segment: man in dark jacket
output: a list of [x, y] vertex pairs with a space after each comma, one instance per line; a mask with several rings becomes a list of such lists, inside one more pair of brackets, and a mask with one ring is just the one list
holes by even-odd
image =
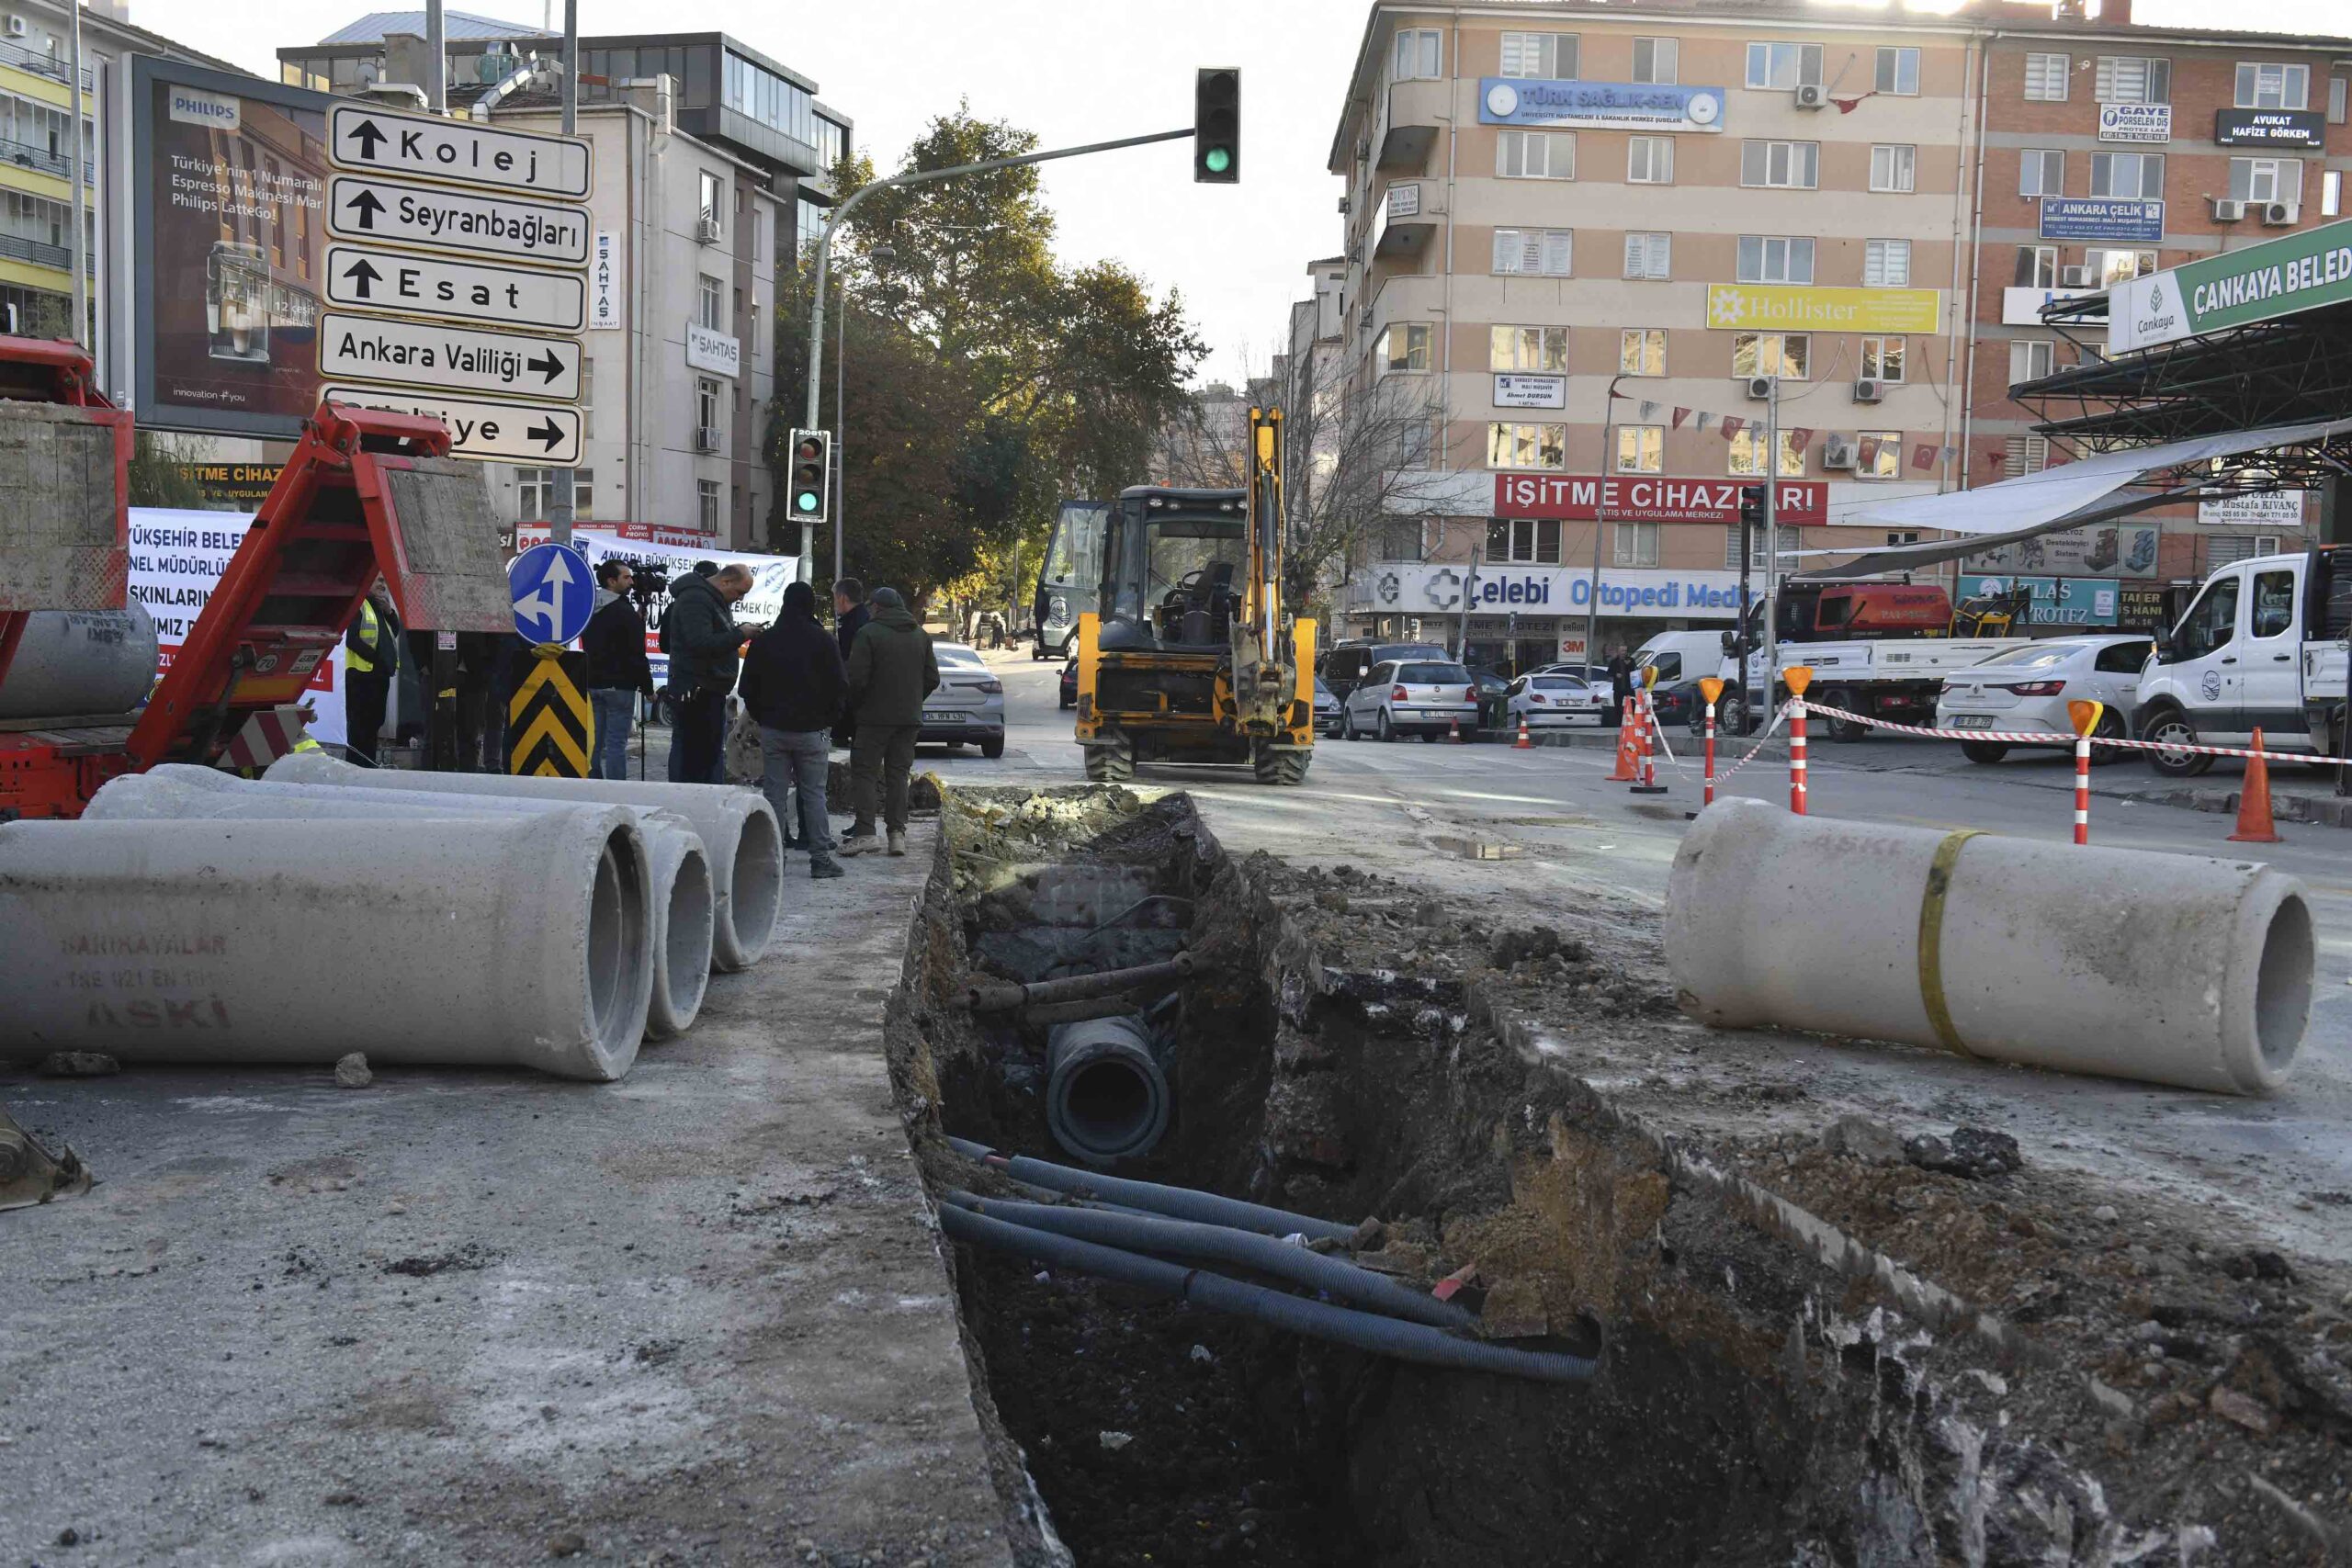
[[[865, 602], [865, 590], [861, 581], [854, 577], [844, 577], [836, 581], [833, 589], [837, 646], [845, 666], [858, 632], [871, 617], [871, 611]], [[854, 720], [846, 709], [835, 725], [832, 739], [834, 746], [848, 747], [853, 742]]]
[[1622, 643], [1614, 650], [1606, 667], [1611, 681], [1612, 714], [1606, 722], [1621, 725], [1625, 708], [1632, 695], [1634, 666]]
[[627, 751], [638, 698], [652, 699], [654, 688], [646, 649], [644, 622], [631, 597], [634, 570], [625, 561], [608, 558], [597, 567], [597, 606], [581, 637], [587, 662], [587, 681], [594, 718], [594, 777], [617, 781], [627, 777]]
[[871, 593], [872, 616], [858, 632], [847, 664], [848, 700], [854, 727], [852, 771], [855, 821], [839, 849], [842, 855], [867, 853], [877, 848], [875, 833], [877, 790], [888, 792], [884, 811], [889, 854], [904, 855], [910, 774], [925, 698], [941, 683], [931, 639], [894, 590], [876, 587]]
[[740, 671], [739, 637], [730, 607], [748, 593], [753, 582], [750, 569], [732, 563], [707, 578], [691, 574], [673, 581], [672, 602], [664, 620], [670, 641], [670, 689], [674, 693], [677, 719], [673, 738], [678, 779], [691, 783], [710, 782], [722, 761], [725, 738], [725, 699], [734, 687]]
[[811, 586], [797, 581], [785, 587], [782, 617], [752, 640], [744, 660], [739, 692], [744, 706], [760, 728], [764, 766], [763, 789], [789, 837], [793, 825], [786, 794], [797, 787], [798, 797], [798, 840], [810, 854], [811, 877], [822, 879], [844, 874], [836, 859], [828, 820], [827, 779], [832, 726], [842, 711], [846, 692], [845, 668], [835, 642], [816, 619], [816, 599]]
[[392, 607], [389, 590], [379, 578], [345, 634], [345, 705], [347, 750], [353, 759], [369, 766], [376, 765], [379, 734], [388, 711], [390, 694], [401, 663], [401, 627]]

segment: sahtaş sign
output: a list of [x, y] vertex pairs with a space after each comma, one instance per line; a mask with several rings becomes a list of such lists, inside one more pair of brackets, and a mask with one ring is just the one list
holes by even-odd
[[[1740, 490], [1751, 480], [1621, 476], [1579, 476], [1506, 472], [1495, 477], [1494, 515], [1498, 517], [1588, 521], [1605, 513], [1607, 520], [1737, 524]], [[1826, 482], [1783, 479], [1777, 484], [1776, 521], [1782, 525], [1821, 525], [1826, 522]]]
[[2109, 348], [2115, 354], [2352, 299], [2352, 220], [2290, 233], [2275, 241], [2204, 258], [2147, 276], [2120, 282], [2109, 292]]

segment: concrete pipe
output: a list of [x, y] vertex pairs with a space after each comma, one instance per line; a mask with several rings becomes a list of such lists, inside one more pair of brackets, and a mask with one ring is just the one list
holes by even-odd
[[585, 806], [576, 810], [498, 818], [239, 821], [121, 820], [0, 823], [0, 952], [40, 955], [0, 989], [0, 1055], [90, 1049], [132, 1061], [329, 1063], [352, 1051], [398, 1065], [526, 1066], [568, 1078], [616, 1080], [635, 1062], [652, 986], [649, 876], [643, 838], [627, 811]]
[[0, 719], [119, 715], [141, 705], [156, 677], [159, 638], [155, 623], [143, 606], [133, 601], [123, 609], [95, 611], [35, 611], [29, 615], [17, 651], [0, 682]]
[[591, 802], [669, 809], [691, 821], [705, 841], [717, 909], [713, 966], [723, 973], [743, 969], [761, 958], [773, 936], [784, 889], [782, 838], [773, 811], [760, 791], [729, 786], [472, 774], [449, 774], [366, 769], [315, 752], [298, 752], [277, 760], [263, 776], [269, 782], [385, 788], [443, 794], [477, 794], [549, 800], [569, 804]]
[[[99, 789], [85, 814], [85, 820], [202, 818], [245, 820], [418, 817], [509, 817], [573, 809], [551, 802], [483, 795], [425, 795], [412, 792], [243, 782], [212, 768], [164, 763], [142, 774], [122, 775]], [[668, 811], [622, 807], [637, 822], [645, 840], [650, 878], [654, 970], [645, 1035], [654, 1041], [674, 1038], [693, 1023], [707, 990], [713, 941], [714, 904], [704, 843], [690, 823]]]
[[1066, 1153], [1098, 1168], [1149, 1153], [1164, 1133], [1168, 1119], [1169, 1088], [1141, 1021], [1131, 1016], [1097, 1019], [1058, 1025], [1049, 1032], [1046, 1114], [1049, 1131]]
[[2173, 855], [1796, 816], [1758, 801], [1731, 798], [1706, 808], [1684, 839], [1670, 873], [1665, 930], [1667, 957], [1683, 1010], [1713, 1027], [1770, 1025], [1943, 1048], [1971, 1057], [2227, 1092], [2254, 1093], [2277, 1089], [2291, 1067], [2309, 1017], [2314, 959], [2313, 920], [2298, 880], [2252, 862]]

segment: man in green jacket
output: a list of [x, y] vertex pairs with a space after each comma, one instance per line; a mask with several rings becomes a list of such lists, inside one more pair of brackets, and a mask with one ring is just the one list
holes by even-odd
[[847, 664], [848, 708], [854, 720], [852, 763], [854, 823], [837, 851], [843, 857], [869, 853], [876, 849], [876, 793], [882, 794], [889, 854], [904, 855], [910, 776], [924, 700], [941, 682], [931, 639], [893, 589], [879, 586], [871, 592], [872, 617], [856, 632]]

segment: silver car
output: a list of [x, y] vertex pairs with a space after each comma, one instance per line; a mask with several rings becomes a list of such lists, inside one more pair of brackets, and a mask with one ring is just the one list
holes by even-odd
[[1478, 699], [1475, 680], [1462, 664], [1430, 660], [1389, 660], [1374, 664], [1343, 701], [1340, 715], [1341, 734], [1351, 741], [1371, 736], [1388, 742], [1406, 733], [1417, 733], [1425, 740], [1438, 739], [1455, 728], [1466, 735], [1476, 732]]
[[1005, 743], [1004, 688], [1001, 680], [989, 671], [978, 653], [968, 645], [941, 641], [933, 644], [942, 684], [924, 700], [919, 741], [944, 743], [952, 748], [977, 743], [987, 759], [1001, 757]]

